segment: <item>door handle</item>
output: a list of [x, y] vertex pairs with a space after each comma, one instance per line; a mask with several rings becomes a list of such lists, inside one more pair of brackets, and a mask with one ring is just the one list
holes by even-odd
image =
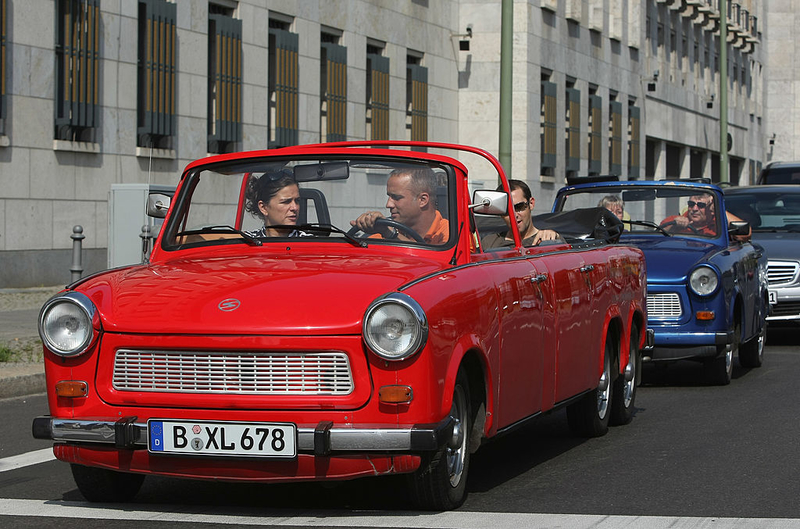
[[541, 283], [547, 280], [547, 274], [539, 274], [530, 278], [531, 283]]
[[582, 272], [589, 272], [593, 270], [594, 270], [594, 265], [593, 265], [589, 264], [591, 265], [586, 265], [581, 267], [580, 270]]

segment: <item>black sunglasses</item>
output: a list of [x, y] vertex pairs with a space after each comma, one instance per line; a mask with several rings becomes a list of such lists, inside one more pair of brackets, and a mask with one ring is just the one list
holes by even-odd
[[529, 203], [526, 199], [526, 201], [519, 202], [513, 205], [514, 210], [517, 212], [521, 212], [525, 211], [525, 209], [529, 207]]
[[705, 209], [709, 204], [702, 202], [697, 202], [690, 200], [687, 203], [688, 207], [691, 208], [697, 206], [699, 210], [700, 209]]

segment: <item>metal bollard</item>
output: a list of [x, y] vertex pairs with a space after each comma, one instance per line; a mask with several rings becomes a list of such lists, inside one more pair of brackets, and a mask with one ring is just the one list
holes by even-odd
[[151, 234], [151, 226], [147, 225], [143, 225], [141, 229], [140, 237], [142, 240], [142, 262], [146, 264], [149, 260], [150, 248], [150, 243], [153, 237]]
[[73, 228], [73, 232], [70, 237], [73, 241], [73, 252], [72, 267], [70, 268], [71, 274], [71, 281], [73, 282], [80, 279], [83, 271], [82, 262], [82, 240], [86, 237], [83, 234], [83, 229], [81, 225], [75, 225]]

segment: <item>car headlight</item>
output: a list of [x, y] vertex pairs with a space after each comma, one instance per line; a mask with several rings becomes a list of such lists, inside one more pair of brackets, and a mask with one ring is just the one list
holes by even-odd
[[421, 350], [427, 340], [428, 329], [427, 320], [423, 310], [416, 301], [404, 294], [393, 293], [375, 301], [368, 309], [365, 315], [363, 326], [363, 334], [366, 345], [377, 355], [386, 360], [396, 361], [405, 359]]
[[80, 355], [88, 349], [94, 341], [96, 334], [93, 324], [96, 312], [96, 308], [89, 298], [83, 294], [76, 292], [69, 292], [52, 298], [44, 305], [39, 316], [39, 333], [45, 346], [51, 351], [59, 356], [70, 357]]
[[707, 266], [700, 266], [691, 273], [689, 279], [689, 286], [693, 292], [700, 296], [706, 296], [711, 294], [716, 291], [719, 283], [719, 278], [717, 272], [713, 269]]

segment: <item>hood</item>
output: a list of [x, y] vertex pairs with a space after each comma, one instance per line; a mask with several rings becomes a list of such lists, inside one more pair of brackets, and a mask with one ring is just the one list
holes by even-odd
[[754, 231], [752, 235], [752, 242], [757, 244], [763, 247], [768, 258], [769, 259], [796, 261], [800, 260], [800, 232], [766, 232]]
[[104, 330], [110, 332], [158, 334], [205, 334], [299, 335], [358, 334], [365, 309], [375, 298], [392, 291], [415, 278], [442, 268], [441, 262], [413, 257], [372, 253], [366, 257], [274, 256], [251, 256], [193, 259], [178, 259], [152, 265], [135, 266], [98, 275], [76, 287], [92, 299], [101, 316]]
[[663, 237], [659, 236], [637, 237], [629, 237], [623, 236], [621, 242], [625, 244], [630, 244], [639, 248], [643, 251], [646, 260], [648, 283], [678, 282], [686, 278], [694, 265], [708, 261], [712, 255], [724, 249], [718, 245], [708, 241], [678, 237]]

